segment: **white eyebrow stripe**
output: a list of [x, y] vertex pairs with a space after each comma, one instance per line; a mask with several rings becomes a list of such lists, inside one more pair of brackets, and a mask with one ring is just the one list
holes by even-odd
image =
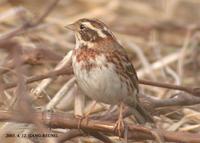
[[105, 34], [101, 31], [102, 30], [95, 27], [89, 22], [83, 22], [84, 26], [85, 25], [91, 29], [95, 30], [96, 32], [97, 30], [98, 35], [103, 38], [107, 37], [106, 34]]

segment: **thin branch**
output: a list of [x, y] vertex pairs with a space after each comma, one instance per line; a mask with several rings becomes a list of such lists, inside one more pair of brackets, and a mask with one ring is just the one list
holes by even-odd
[[[166, 131], [159, 129], [152, 129], [144, 127], [140, 125], [133, 125], [127, 124], [128, 134], [128, 139], [131, 140], [155, 140], [155, 136], [152, 133], [152, 131], [157, 133], [161, 135], [164, 139], [165, 141], [172, 142], [182, 142], [187, 143], [185, 142], [195, 143], [199, 143], [200, 141], [200, 134], [189, 133], [183, 132], [174, 132]], [[52, 128], [63, 128], [76, 129], [78, 128], [79, 120], [75, 118], [71, 117], [72, 116], [68, 114], [54, 113], [49, 113], [49, 112], [45, 114], [42, 112], [33, 112], [32, 115], [41, 123], [43, 123]], [[97, 131], [117, 136], [117, 132], [114, 132], [115, 123], [113, 123], [105, 121], [104, 122], [96, 120], [89, 120], [88, 124], [87, 122], [88, 121], [84, 120], [82, 122], [81, 128], [85, 130], [95, 131], [96, 132]], [[32, 123], [32, 121], [28, 119], [20, 118], [15, 112], [11, 112], [1, 111], [0, 114], [0, 121], [10, 121], [21, 122]], [[122, 128], [122, 133], [124, 133], [124, 131]]]
[[34, 21], [36, 22], [32, 22], [30, 21], [26, 22], [22, 25], [12, 30], [1, 35], [0, 36], [0, 43], [5, 42], [9, 39], [10, 39], [15, 36], [20, 34], [21, 33], [22, 33], [28, 29], [31, 28], [38, 26], [49, 14], [53, 9], [59, 1], [60, 0], [54, 0], [53, 2], [49, 4], [42, 14]]
[[59, 1], [60, 0], [55, 0], [49, 4], [44, 11], [38, 18], [35, 22], [34, 24], [33, 22], [31, 26], [34, 27], [41, 23], [50, 13], [55, 7], [58, 3]]
[[[33, 48], [26, 46], [25, 45], [25, 49], [23, 45], [22, 49], [23, 48], [21, 56], [22, 60], [22, 64], [37, 65], [43, 64], [48, 62], [49, 63], [56, 63], [61, 60], [61, 56], [54, 51], [46, 48], [41, 47]], [[14, 63], [15, 61], [11, 59], [9, 60], [5, 60], [4, 64], [2, 66], [1, 64], [0, 73], [1, 75], [7, 73], [8, 71], [12, 71], [15, 65]], [[9, 44], [10, 41], [8, 41], [7, 46], [5, 45], [0, 46], [0, 47], [7, 48]], [[16, 44], [13, 44], [13, 46], [19, 43], [16, 42]], [[12, 43], [11, 41], [10, 45]]]
[[[27, 84], [41, 80], [51, 77], [55, 77], [60, 75], [71, 74], [72, 74], [72, 70], [70, 69], [64, 69], [53, 71], [52, 71], [48, 73], [45, 73], [40, 75], [29, 77], [26, 81]], [[17, 83], [18, 82], [12, 82], [14, 83], [10, 83], [3, 85], [2, 84], [4, 91], [5, 89], [9, 89], [11, 88], [16, 87]]]
[[194, 88], [188, 87], [177, 85], [165, 83], [151, 81], [143, 80], [140, 79], [139, 82], [141, 84], [153, 86], [164, 88], [166, 88], [170, 89], [183, 91], [191, 94], [195, 96], [200, 96], [200, 88]]
[[[150, 108], [158, 108], [162, 107], [175, 106], [189, 106], [193, 105], [200, 104], [200, 98], [195, 96], [193, 96], [182, 92], [180, 93], [179, 93], [172, 97], [173, 98], [159, 100], [154, 99], [149, 96], [144, 97], [145, 95], [144, 96], [143, 94], [143, 99], [141, 99], [141, 101], [144, 100], [144, 98], [146, 98], [145, 102], [146, 101], [148, 100], [149, 103], [148, 106], [149, 104], [148, 109], [149, 107], [149, 106], [153, 106]], [[146, 105], [148, 104], [143, 104]], [[150, 103], [151, 105], [149, 105]]]
[[[57, 71], [55, 70], [59, 70], [64, 69], [70, 65], [71, 65], [72, 54], [72, 50], [68, 52], [63, 58], [56, 66], [54, 70]], [[41, 82], [33, 91], [33, 94], [37, 96], [41, 96], [40, 95], [45, 89], [53, 80], [52, 78], [49, 78], [45, 79], [42, 81]]]
[[51, 101], [47, 104], [46, 109], [47, 110], [52, 110], [59, 102], [60, 101], [63, 99], [67, 92], [67, 90], [68, 92], [70, 88], [74, 85], [75, 81], [75, 77], [72, 77], [67, 83], [66, 81], [66, 85], [65, 83], [62, 87], [56, 94]]
[[[151, 81], [143, 80], [139, 79], [139, 84], [141, 84], [153, 86], [164, 88], [166, 88], [170, 89], [183, 91], [191, 94], [195, 96], [200, 96], [200, 88], [194, 88], [188, 87], [177, 85], [165, 83]], [[29, 77], [26, 82], [27, 84], [30, 83], [41, 80], [51, 77], [53, 77], [66, 74], [72, 74], [73, 72], [71, 68], [67, 68], [69, 69], [64, 69], [52, 71], [48, 73], [45, 73], [40, 75]], [[3, 87], [4, 91], [5, 89], [9, 89], [11, 88], [16, 87], [17, 83], [15, 82], [13, 83], [4, 84]]]
[[[177, 94], [171, 98], [167, 99], [156, 99], [150, 96], [140, 93], [139, 96], [138, 96], [141, 103], [145, 109], [155, 115], [157, 109], [162, 107], [179, 106], [189, 106], [193, 105], [200, 104], [200, 98], [195, 96], [189, 95], [182, 92], [182, 93]], [[106, 110], [103, 114], [102, 112], [98, 114], [94, 115], [91, 116], [92, 119], [99, 119], [108, 121], [116, 121], [118, 118], [118, 114], [117, 110], [114, 110], [114, 111], [108, 114]], [[130, 116], [132, 113], [130, 108], [126, 107], [125, 108], [123, 114], [123, 116], [124, 118]], [[160, 112], [159, 115], [161, 114]]]

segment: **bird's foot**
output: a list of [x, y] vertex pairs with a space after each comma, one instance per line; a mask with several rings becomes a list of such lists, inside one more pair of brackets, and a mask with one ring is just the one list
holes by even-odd
[[78, 115], [77, 115], [74, 117], [78, 119], [78, 129], [82, 128], [81, 127], [82, 121], [85, 120], [87, 126], [89, 120], [89, 116], [86, 116], [82, 115], [84, 116]]
[[122, 137], [122, 133], [124, 132], [125, 127], [123, 119], [119, 118], [115, 124], [114, 129], [115, 132], [117, 132], [119, 137]]

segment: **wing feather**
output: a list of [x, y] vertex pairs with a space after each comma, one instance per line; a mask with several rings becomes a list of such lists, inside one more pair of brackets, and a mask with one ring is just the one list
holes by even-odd
[[137, 91], [139, 90], [138, 83], [138, 79], [136, 71], [127, 54], [125, 50], [120, 44], [116, 43], [112, 49], [113, 56], [117, 57], [118, 60], [122, 70], [123, 70], [122, 72], [126, 74], [131, 81], [133, 85], [137, 90]]

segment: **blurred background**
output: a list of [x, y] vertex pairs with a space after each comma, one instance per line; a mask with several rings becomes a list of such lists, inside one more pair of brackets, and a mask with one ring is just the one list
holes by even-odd
[[[119, 41], [127, 51], [136, 69], [140, 79], [146, 79], [154, 81], [159, 81], [193, 87], [198, 87], [200, 84], [200, 37], [199, 33], [200, 27], [200, 0], [59, 0], [49, 15], [39, 24], [26, 30], [20, 32], [15, 38], [23, 47], [23, 53], [24, 59], [28, 62], [24, 66], [26, 70], [26, 77], [37, 75], [53, 70], [65, 55], [75, 46], [74, 34], [63, 27], [81, 18], [97, 18], [104, 22], [114, 33]], [[28, 21], [33, 21], [39, 17], [45, 10], [48, 4], [54, 0], [0, 0], [0, 42], [5, 34], [19, 27]], [[183, 131], [200, 132], [200, 109], [198, 104], [192, 107], [179, 108], [175, 107], [167, 108], [162, 116], [158, 117], [158, 126], [171, 131]], [[63, 84], [71, 78], [71, 75], [57, 79], [42, 92], [41, 97], [34, 100], [34, 105], [39, 107], [46, 105], [49, 101], [59, 90]], [[12, 72], [13, 64], [10, 64], [10, 56], [7, 49], [0, 49], [0, 68], [1, 77], [0, 79], [2, 83], [9, 83], [17, 80]], [[177, 91], [141, 85], [141, 91], [158, 99], [164, 99], [172, 97]], [[7, 109], [7, 103], [9, 103], [13, 90], [8, 90], [1, 102], [0, 109]], [[73, 105], [61, 106], [57, 109], [64, 111], [73, 110]], [[40, 82], [36, 82], [28, 86], [29, 93], [33, 96], [31, 91], [37, 87]]]
[[[191, 51], [195, 55], [186, 58], [182, 57], [184, 65], [180, 66], [187, 66], [184, 70], [184, 77], [191, 76], [197, 77], [194, 80], [199, 80], [199, 76], [195, 76], [199, 70], [193, 69], [199, 67], [198, 44], [199, 37], [198, 30], [199, 26], [200, 10], [199, 8], [200, 4], [199, 0], [122, 0], [124, 1], [116, 0], [60, 0], [58, 4], [41, 25], [28, 31], [25, 35], [21, 35], [18, 37], [26, 43], [34, 45], [40, 44], [50, 49], [55, 50], [57, 54], [64, 55], [70, 49], [74, 48], [74, 38], [72, 33], [64, 28], [64, 26], [80, 18], [87, 17], [98, 18], [107, 24], [127, 50], [132, 51], [130, 55], [134, 60], [134, 64], [137, 69], [144, 68], [148, 68], [149, 64], [162, 59], [166, 56], [178, 52], [183, 52], [183, 56], [187, 56], [185, 49]], [[32, 1], [28, 0], [0, 0], [0, 32], [3, 33], [16, 27], [29, 20], [33, 20], [45, 10], [45, 6], [52, 1], [46, 0], [36, 0]], [[174, 65], [172, 68], [177, 72], [182, 72], [177, 75], [182, 77], [183, 71]], [[184, 79], [181, 78], [181, 82], [190, 83], [190, 84], [194, 83], [193, 81]], [[154, 71], [154, 76], [152, 72], [149, 77], [156, 78], [157, 75]], [[170, 80], [168, 78], [164, 80]]]

